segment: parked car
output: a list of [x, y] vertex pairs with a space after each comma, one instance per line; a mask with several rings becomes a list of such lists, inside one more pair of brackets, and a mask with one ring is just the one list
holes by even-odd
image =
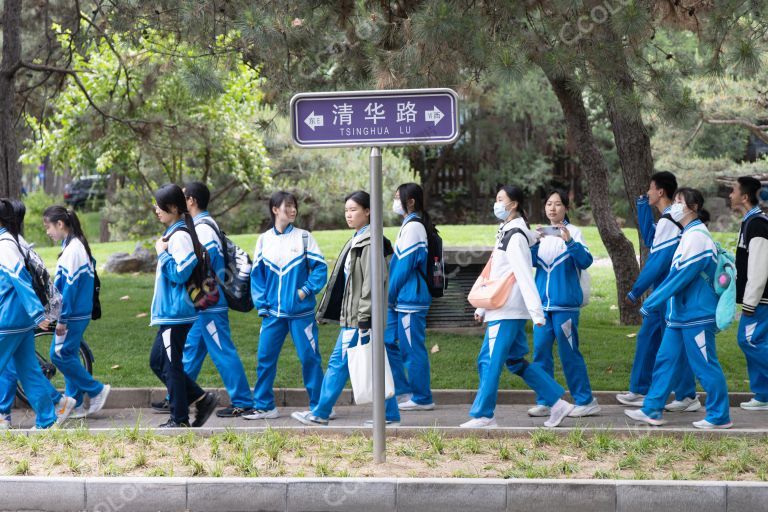
[[104, 200], [106, 195], [106, 187], [109, 176], [101, 175], [84, 176], [74, 180], [64, 188], [64, 202], [76, 209], [82, 207], [88, 203]]

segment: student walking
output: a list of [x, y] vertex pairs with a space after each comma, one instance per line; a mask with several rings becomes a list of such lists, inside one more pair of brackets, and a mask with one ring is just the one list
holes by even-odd
[[[533, 266], [537, 268], [535, 282], [543, 307], [545, 322], [542, 326], [533, 326], [534, 348], [533, 362], [540, 364], [549, 376], [554, 376], [553, 343], [557, 341], [558, 351], [567, 383], [575, 405], [569, 416], [580, 417], [598, 414], [601, 408], [593, 395], [585, 361], [579, 349], [580, 341], [578, 331], [580, 312], [584, 299], [581, 281], [582, 274], [592, 264], [593, 259], [579, 229], [570, 223], [567, 214], [570, 199], [563, 190], [554, 190], [548, 194], [545, 206], [545, 213], [556, 233], [544, 232], [540, 240], [532, 249]], [[541, 397], [537, 397], [537, 405], [528, 410], [528, 414], [535, 417], [551, 415], [551, 410]]]
[[407, 183], [399, 186], [395, 194], [393, 211], [403, 219], [394, 247], [394, 253], [390, 265], [388, 296], [388, 314], [385, 338], [397, 396], [409, 397], [398, 404], [401, 411], [433, 410], [435, 406], [431, 392], [429, 355], [426, 346], [426, 318], [432, 299], [427, 283], [428, 232], [435, 229], [424, 207], [423, 190], [417, 183]]
[[[215, 409], [219, 398], [213, 393], [206, 393], [185, 373], [182, 360], [184, 346], [189, 332], [197, 317], [197, 313], [187, 291], [187, 283], [191, 278], [195, 285], [200, 287], [204, 278], [202, 264], [204, 250], [198, 241], [193, 221], [188, 211], [185, 197], [181, 188], [174, 184], [167, 184], [155, 192], [155, 212], [160, 222], [166, 226], [163, 236], [157, 240], [155, 247], [158, 255], [154, 294], [151, 309], [151, 324], [159, 327], [150, 355], [150, 367], [159, 379], [166, 385], [170, 404], [170, 419], [159, 426], [163, 428], [192, 427], [203, 426]], [[189, 423], [189, 407], [192, 403], [196, 405], [195, 422]]]
[[[344, 246], [336, 262], [316, 315], [319, 321], [339, 322], [341, 328], [323, 379], [319, 402], [312, 410], [292, 413], [293, 418], [306, 425], [327, 425], [334, 405], [341, 394], [349, 377], [347, 349], [370, 342], [372, 302], [372, 279], [379, 278], [385, 285], [387, 277], [387, 265], [382, 276], [372, 276], [370, 262], [371, 237], [370, 228], [370, 197], [367, 192], [357, 191], [345, 197], [345, 218], [349, 227], [354, 230], [354, 235]], [[399, 425], [400, 417], [396, 396], [386, 400], [386, 424]], [[385, 239], [385, 256], [389, 257], [392, 253], [391, 244]]]
[[480, 382], [478, 391], [469, 414], [472, 419], [462, 424], [463, 428], [481, 428], [498, 426], [494, 414], [497, 399], [499, 380], [504, 364], [510, 372], [520, 376], [551, 411], [545, 427], [557, 427], [572, 410], [574, 406], [562, 399], [565, 390], [537, 362], [529, 363], [524, 359], [529, 349], [524, 325], [532, 318], [536, 326], [543, 327], [546, 322], [541, 301], [534, 282], [532, 267], [531, 246], [535, 243], [537, 235], [529, 229], [524, 209], [524, 193], [516, 186], [502, 186], [497, 194], [493, 212], [502, 223], [498, 230], [490, 267], [490, 279], [498, 279], [513, 272], [516, 280], [504, 304], [498, 309], [476, 309], [475, 320], [487, 322], [486, 334], [477, 361]]
[[717, 264], [717, 248], [709, 232], [699, 218], [705, 202], [700, 191], [688, 188], [682, 188], [677, 191], [670, 213], [673, 220], [683, 226], [682, 237], [673, 257], [669, 274], [645, 301], [640, 311], [646, 316], [656, 311], [666, 311], [667, 327], [655, 362], [651, 384], [641, 409], [626, 410], [625, 414], [634, 420], [660, 426], [665, 423], [662, 417], [667, 396], [676, 383], [686, 360], [706, 392], [706, 418], [692, 423], [695, 427], [703, 429], [721, 429], [731, 427], [727, 386], [726, 381], [718, 361], [715, 343], [715, 314], [718, 298], [713, 286]]
[[280, 191], [274, 193], [269, 200], [269, 209], [273, 226], [260, 236], [256, 244], [251, 281], [251, 289], [254, 305], [262, 319], [257, 358], [257, 379], [254, 389], [254, 411], [242, 416], [246, 419], [273, 419], [279, 417], [279, 412], [275, 404], [273, 386], [277, 370], [278, 358], [286, 337], [290, 333], [302, 366], [303, 381], [308, 394], [310, 409], [318, 405], [323, 378], [322, 364], [318, 338], [318, 326], [314, 317], [317, 295], [327, 282], [327, 265], [316, 241], [309, 232], [294, 226], [298, 210], [298, 202], [293, 194]]
[[[11, 428], [11, 409], [16, 398], [18, 378], [12, 358], [4, 370], [0, 374], [0, 430]], [[25, 261], [33, 247], [23, 238], [26, 208], [22, 201], [16, 200], [10, 200], [18, 229], [18, 241], [20, 252]], [[75, 399], [67, 397], [54, 388], [52, 384], [46, 379], [49, 390], [49, 394], [54, 405], [60, 422], [69, 417], [75, 405]], [[58, 319], [61, 304], [57, 305], [59, 309], [48, 311], [53, 306], [49, 305], [45, 312], [46, 320], [52, 322]]]
[[[43, 212], [43, 221], [47, 235], [53, 240], [61, 243], [62, 250], [58, 259], [54, 283], [62, 296], [62, 310], [56, 326], [54, 339], [50, 349], [51, 362], [60, 370], [65, 379], [65, 394], [75, 399], [76, 405], [71, 417], [80, 418], [98, 413], [104, 407], [111, 387], [98, 381], [84, 368], [79, 356], [79, 352], [84, 333], [91, 320], [94, 297], [94, 274], [95, 262], [76, 213], [61, 206], [50, 206]], [[89, 407], [85, 409], [84, 400], [86, 394], [90, 399]]]
[[754, 398], [740, 404], [741, 409], [752, 411], [768, 410], [768, 284], [768, 217], [759, 209], [758, 194], [762, 186], [759, 180], [751, 177], [739, 177], [730, 194], [731, 207], [743, 215], [736, 252], [736, 302], [742, 305], [742, 314], [739, 324], [737, 337], [739, 346], [745, 354], [750, 383], [750, 389], [754, 394]]
[[[0, 373], [5, 370], [9, 362], [13, 361], [16, 371], [36, 416], [35, 428], [44, 429], [53, 426], [57, 421], [56, 410], [50, 396], [50, 384], [44, 376], [35, 354], [34, 339], [34, 330], [36, 326], [42, 329], [48, 329], [49, 322], [44, 315], [44, 309], [32, 287], [31, 277], [24, 266], [24, 259], [18, 243], [18, 229], [16, 219], [11, 202], [3, 198], [0, 202]], [[69, 399], [59, 421], [63, 421], [74, 406], [74, 399]]]
[[[644, 293], [650, 288], [657, 289], [669, 273], [673, 257], [680, 241], [682, 226], [672, 218], [670, 212], [677, 188], [677, 180], [672, 173], [662, 171], [652, 175], [647, 195], [637, 198], [638, 224], [643, 240], [649, 251], [646, 261], [632, 288], [625, 299], [625, 303], [630, 306], [636, 305]], [[641, 406], [651, 384], [653, 369], [666, 326], [663, 308], [645, 315], [636, 339], [635, 354], [630, 376], [629, 392], [619, 394], [615, 397], [621, 404], [631, 406]], [[665, 410], [673, 412], [692, 412], [702, 408], [696, 394], [696, 385], [693, 373], [687, 361], [682, 361], [674, 386], [675, 400], [666, 405]], [[656, 208], [660, 215], [658, 223], [654, 224], [651, 207]]]
[[[253, 411], [253, 395], [240, 358], [231, 336], [226, 297], [220, 288], [218, 303], [200, 311], [187, 336], [183, 358], [185, 372], [192, 380], [196, 381], [206, 355], [209, 354], [221, 377], [230, 398], [231, 406], [215, 412], [218, 417], [237, 417]], [[188, 212], [192, 215], [196, 233], [200, 244], [208, 251], [213, 270], [223, 281], [224, 275], [224, 251], [219, 228], [208, 211], [210, 192], [205, 184], [198, 182], [185, 184], [184, 190]]]

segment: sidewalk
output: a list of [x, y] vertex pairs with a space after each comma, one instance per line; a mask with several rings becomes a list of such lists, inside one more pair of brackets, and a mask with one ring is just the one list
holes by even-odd
[[[364, 420], [372, 418], [371, 406], [336, 406], [337, 419], [330, 422], [329, 426], [306, 427], [290, 417], [291, 412], [305, 410], [307, 407], [280, 407], [281, 418], [273, 420], [258, 420], [250, 421], [240, 418], [218, 418], [214, 414], [202, 429], [194, 429], [203, 435], [233, 429], [240, 431], [258, 431], [267, 428], [286, 428], [298, 431], [341, 433], [370, 430], [362, 427]], [[664, 417], [668, 422], [664, 427], [652, 427], [632, 421], [624, 415], [625, 407], [614, 405], [602, 405], [602, 413], [598, 416], [583, 418], [566, 418], [558, 429], [566, 432], [576, 428], [587, 430], [610, 430], [618, 432], [703, 432], [692, 426], [691, 422], [704, 418], [704, 409], [690, 413], [666, 413]], [[401, 412], [402, 419], [400, 428], [389, 428], [388, 432], [397, 435], [408, 435], [433, 427], [457, 434], [466, 431], [456, 427], [468, 419], [469, 404], [438, 405], [435, 410], [420, 412]], [[153, 428], [167, 420], [167, 415], [159, 414], [148, 408], [123, 408], [119, 409], [105, 409], [96, 416], [85, 420], [71, 420], [65, 423], [64, 428], [111, 429], [129, 427]], [[499, 428], [482, 430], [490, 435], [529, 432], [543, 427], [544, 418], [531, 418], [526, 414], [530, 404], [498, 405], [496, 413]], [[750, 412], [731, 407], [731, 414], [734, 427], [726, 431], [715, 431], [719, 434], [759, 435], [768, 433], [768, 412]], [[13, 423], [15, 428], [30, 428], [34, 423], [34, 416], [30, 410], [13, 410]]]

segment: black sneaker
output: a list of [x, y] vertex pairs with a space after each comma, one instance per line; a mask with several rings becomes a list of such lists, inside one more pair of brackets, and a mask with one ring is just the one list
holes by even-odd
[[216, 416], [222, 418], [232, 418], [239, 417], [245, 414], [250, 414], [253, 409], [251, 408], [244, 408], [236, 407], [232, 406], [232, 407], [223, 408], [216, 411]]
[[155, 413], [159, 413], [168, 414], [170, 413], [170, 406], [169, 401], [166, 397], [162, 400], [157, 402], [151, 402], [151, 407]]
[[174, 420], [170, 419], [168, 421], [164, 423], [159, 425], [158, 428], [186, 428], [190, 427], [190, 424], [185, 422], [180, 423], [176, 423]]
[[196, 404], [197, 412], [195, 416], [195, 419], [192, 423], [192, 427], [202, 427], [207, 421], [213, 412], [218, 403], [218, 397], [215, 393], [207, 392]]

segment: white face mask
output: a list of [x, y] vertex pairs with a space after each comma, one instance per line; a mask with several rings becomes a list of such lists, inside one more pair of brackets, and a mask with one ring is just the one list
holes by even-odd
[[493, 208], [494, 215], [500, 220], [502, 221], [506, 220], [509, 216], [510, 212], [506, 211], [506, 205], [502, 202], [495, 202]]
[[392, 209], [395, 214], [399, 215], [403, 215], [405, 214], [405, 210], [403, 208], [401, 201], [398, 199], [394, 199]]
[[686, 214], [685, 209], [685, 205], [681, 203], [674, 203], [670, 209], [670, 215], [675, 222], [680, 222], [684, 218]]

